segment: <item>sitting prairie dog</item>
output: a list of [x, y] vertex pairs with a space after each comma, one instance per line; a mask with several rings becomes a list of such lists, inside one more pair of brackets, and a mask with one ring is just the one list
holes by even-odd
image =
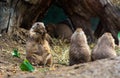
[[37, 23], [34, 23], [29, 32], [29, 37], [27, 42], [26, 43], [26, 58], [34, 65], [52, 65], [52, 58], [51, 51], [48, 41], [46, 40], [47, 36], [47, 34], [44, 24], [40, 22], [35, 22]]
[[75, 32], [73, 34], [71, 38], [70, 46], [69, 55], [69, 64], [70, 66], [76, 64], [87, 62], [89, 62], [91, 59], [91, 52], [87, 42], [87, 39], [85, 34], [81, 28], [77, 28]]
[[115, 49], [115, 46], [114, 39], [111, 34], [112, 33], [105, 32], [107, 33], [105, 33], [99, 38], [97, 43], [92, 52], [92, 60], [96, 60], [101, 59], [113, 57], [117, 56]]

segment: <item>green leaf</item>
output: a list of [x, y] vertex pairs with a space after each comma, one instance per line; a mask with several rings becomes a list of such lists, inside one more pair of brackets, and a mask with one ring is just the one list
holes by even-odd
[[117, 37], [118, 35], [118, 40], [120, 40], [120, 32], [118, 32], [118, 34]]
[[12, 56], [16, 57], [20, 57], [20, 54], [17, 49], [14, 49], [12, 53]]
[[25, 59], [20, 66], [21, 70], [24, 71], [28, 71], [33, 72], [35, 69], [34, 68], [27, 59]]

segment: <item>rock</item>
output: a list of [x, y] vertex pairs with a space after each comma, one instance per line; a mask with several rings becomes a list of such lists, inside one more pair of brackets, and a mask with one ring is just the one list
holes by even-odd
[[120, 57], [116, 57], [118, 58], [113, 58], [100, 60], [88, 63], [81, 64], [72, 66], [73, 67], [68, 67], [63, 69], [63, 68], [57, 71], [62, 72], [60, 73], [56, 73], [56, 70], [55, 72], [51, 72], [46, 75], [45, 78], [51, 78], [49, 77], [53, 78], [57, 78], [55, 77], [60, 78], [120, 78], [120, 73], [119, 75], [120, 71], [120, 64], [119, 66], [120, 62]]
[[77, 65], [65, 67], [60, 67], [62, 68], [57, 69], [54, 71], [50, 71], [44, 74], [43, 74], [39, 72], [35, 73], [36, 72], [30, 73], [26, 73], [22, 74], [20, 73], [16, 74], [13, 76], [10, 77], [13, 78], [120, 78], [120, 55], [119, 57], [113, 58], [111, 58], [99, 60], [93, 62], [85, 63]]

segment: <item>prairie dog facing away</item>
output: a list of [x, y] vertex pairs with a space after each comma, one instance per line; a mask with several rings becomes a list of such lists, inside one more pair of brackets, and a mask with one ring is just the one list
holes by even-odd
[[41, 22], [38, 22], [34, 23], [29, 32], [29, 37], [27, 42], [26, 43], [26, 57], [30, 62], [31, 63], [34, 65], [51, 65], [52, 63], [52, 58], [51, 51], [48, 41], [46, 40], [47, 36], [47, 34], [44, 24]]
[[81, 28], [77, 28], [75, 32], [73, 34], [71, 38], [70, 46], [69, 55], [69, 64], [70, 66], [76, 64], [87, 62], [91, 60], [91, 52], [87, 42], [87, 39], [85, 34]]
[[107, 58], [118, 56], [117, 55], [115, 51], [115, 44], [114, 39], [111, 34], [112, 33], [105, 32], [107, 33], [105, 33], [99, 38], [97, 43], [92, 52], [92, 60], [94, 61], [95, 60]]

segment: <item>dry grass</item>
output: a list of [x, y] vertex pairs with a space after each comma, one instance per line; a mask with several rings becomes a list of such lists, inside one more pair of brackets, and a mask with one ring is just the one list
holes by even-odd
[[52, 46], [52, 53], [54, 60], [54, 62], [60, 64], [64, 65], [68, 65], [69, 53], [69, 44], [65, 43], [67, 42], [59, 39], [57, 40], [58, 39], [53, 39], [53, 43], [54, 42]]
[[112, 0], [113, 4], [118, 7], [120, 8], [120, 0]]
[[[54, 58], [54, 62], [60, 64], [65, 65], [69, 65], [69, 59], [68, 61], [69, 57], [69, 52], [70, 44], [68, 43], [67, 45], [66, 42], [59, 39], [53, 39], [54, 44], [52, 46], [52, 54]], [[115, 50], [116, 50], [117, 55], [120, 55], [120, 48], [116, 46]], [[92, 50], [95, 46], [95, 43], [91, 44], [89, 46], [91, 50], [92, 52]]]
[[115, 49], [118, 56], [120, 55], [120, 47], [118, 46], [116, 46]]

